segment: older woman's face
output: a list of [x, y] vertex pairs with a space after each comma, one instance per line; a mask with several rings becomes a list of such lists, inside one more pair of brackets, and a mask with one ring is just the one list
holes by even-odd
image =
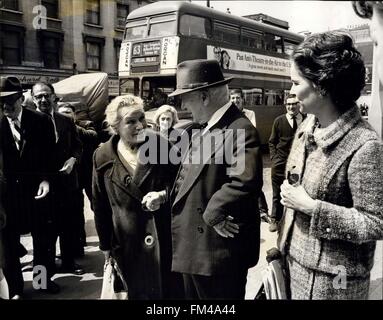
[[374, 43], [375, 56], [376, 62], [373, 62], [377, 65], [377, 70], [380, 82], [383, 86], [383, 10], [374, 7], [370, 25], [371, 34], [371, 38]]
[[291, 94], [295, 94], [300, 103], [302, 112], [315, 114], [320, 100], [320, 96], [316, 89], [313, 87], [312, 82], [302, 76], [299, 71], [295, 63], [293, 61], [291, 69], [291, 76], [292, 86], [290, 92]]
[[159, 118], [159, 123], [160, 129], [161, 131], [165, 131], [172, 127], [173, 121], [173, 116], [171, 112], [169, 111], [165, 111], [167, 112], [162, 113]]
[[142, 137], [143, 131], [147, 126], [145, 115], [143, 111], [132, 108], [126, 107], [128, 108], [123, 108], [118, 111], [121, 119], [118, 125], [118, 129], [117, 130], [119, 135], [123, 142], [130, 144], [136, 144], [140, 142]]

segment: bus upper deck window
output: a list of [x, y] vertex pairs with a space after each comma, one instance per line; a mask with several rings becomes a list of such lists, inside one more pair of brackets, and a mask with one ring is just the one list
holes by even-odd
[[211, 23], [209, 19], [201, 17], [191, 15], [187, 14], [183, 14], [181, 17], [180, 22], [180, 31], [179, 29], [180, 34], [184, 35], [185, 36], [193, 36], [201, 38], [210, 38], [211, 36]]
[[127, 40], [138, 39], [143, 38], [146, 36], [147, 30], [147, 23], [145, 18], [141, 20], [127, 23], [125, 33], [124, 39]]
[[175, 14], [170, 14], [172, 15], [166, 15], [157, 17], [153, 17], [150, 19], [149, 36], [164, 36], [175, 35], [176, 33], [176, 18]]

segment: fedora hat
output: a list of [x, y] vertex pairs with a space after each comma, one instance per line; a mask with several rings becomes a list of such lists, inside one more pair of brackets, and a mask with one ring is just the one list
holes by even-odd
[[190, 92], [207, 88], [226, 84], [234, 78], [224, 78], [222, 73], [221, 68], [217, 60], [211, 60], [199, 59], [197, 60], [188, 60], [180, 63], [177, 67], [177, 86], [176, 90], [169, 95], [169, 97], [184, 94]]
[[4, 97], [12, 95], [19, 93], [22, 94], [24, 91], [21, 86], [20, 82], [17, 77], [11, 76], [1, 76], [0, 79], [0, 97]]

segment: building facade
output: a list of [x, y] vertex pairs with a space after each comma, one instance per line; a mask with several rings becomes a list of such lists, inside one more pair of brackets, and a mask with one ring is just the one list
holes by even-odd
[[134, 9], [152, 2], [151, 0], [33, 0], [0, 0], [0, 75], [14, 75], [18, 77], [24, 88], [29, 89], [36, 81], [44, 81], [50, 83], [55, 83], [74, 74], [96, 72], [108, 72], [109, 84], [109, 96], [118, 95], [118, 57], [127, 15]]

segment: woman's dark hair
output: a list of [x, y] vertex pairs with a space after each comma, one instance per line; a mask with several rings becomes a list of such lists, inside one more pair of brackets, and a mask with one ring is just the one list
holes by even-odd
[[351, 36], [345, 32], [341, 31], [329, 31], [308, 36], [303, 42], [296, 47], [292, 54], [292, 60], [296, 65], [302, 76], [311, 81], [321, 95], [328, 95], [339, 110], [343, 112], [352, 107], [360, 96], [362, 90], [365, 85], [365, 66], [361, 54], [355, 47]]

